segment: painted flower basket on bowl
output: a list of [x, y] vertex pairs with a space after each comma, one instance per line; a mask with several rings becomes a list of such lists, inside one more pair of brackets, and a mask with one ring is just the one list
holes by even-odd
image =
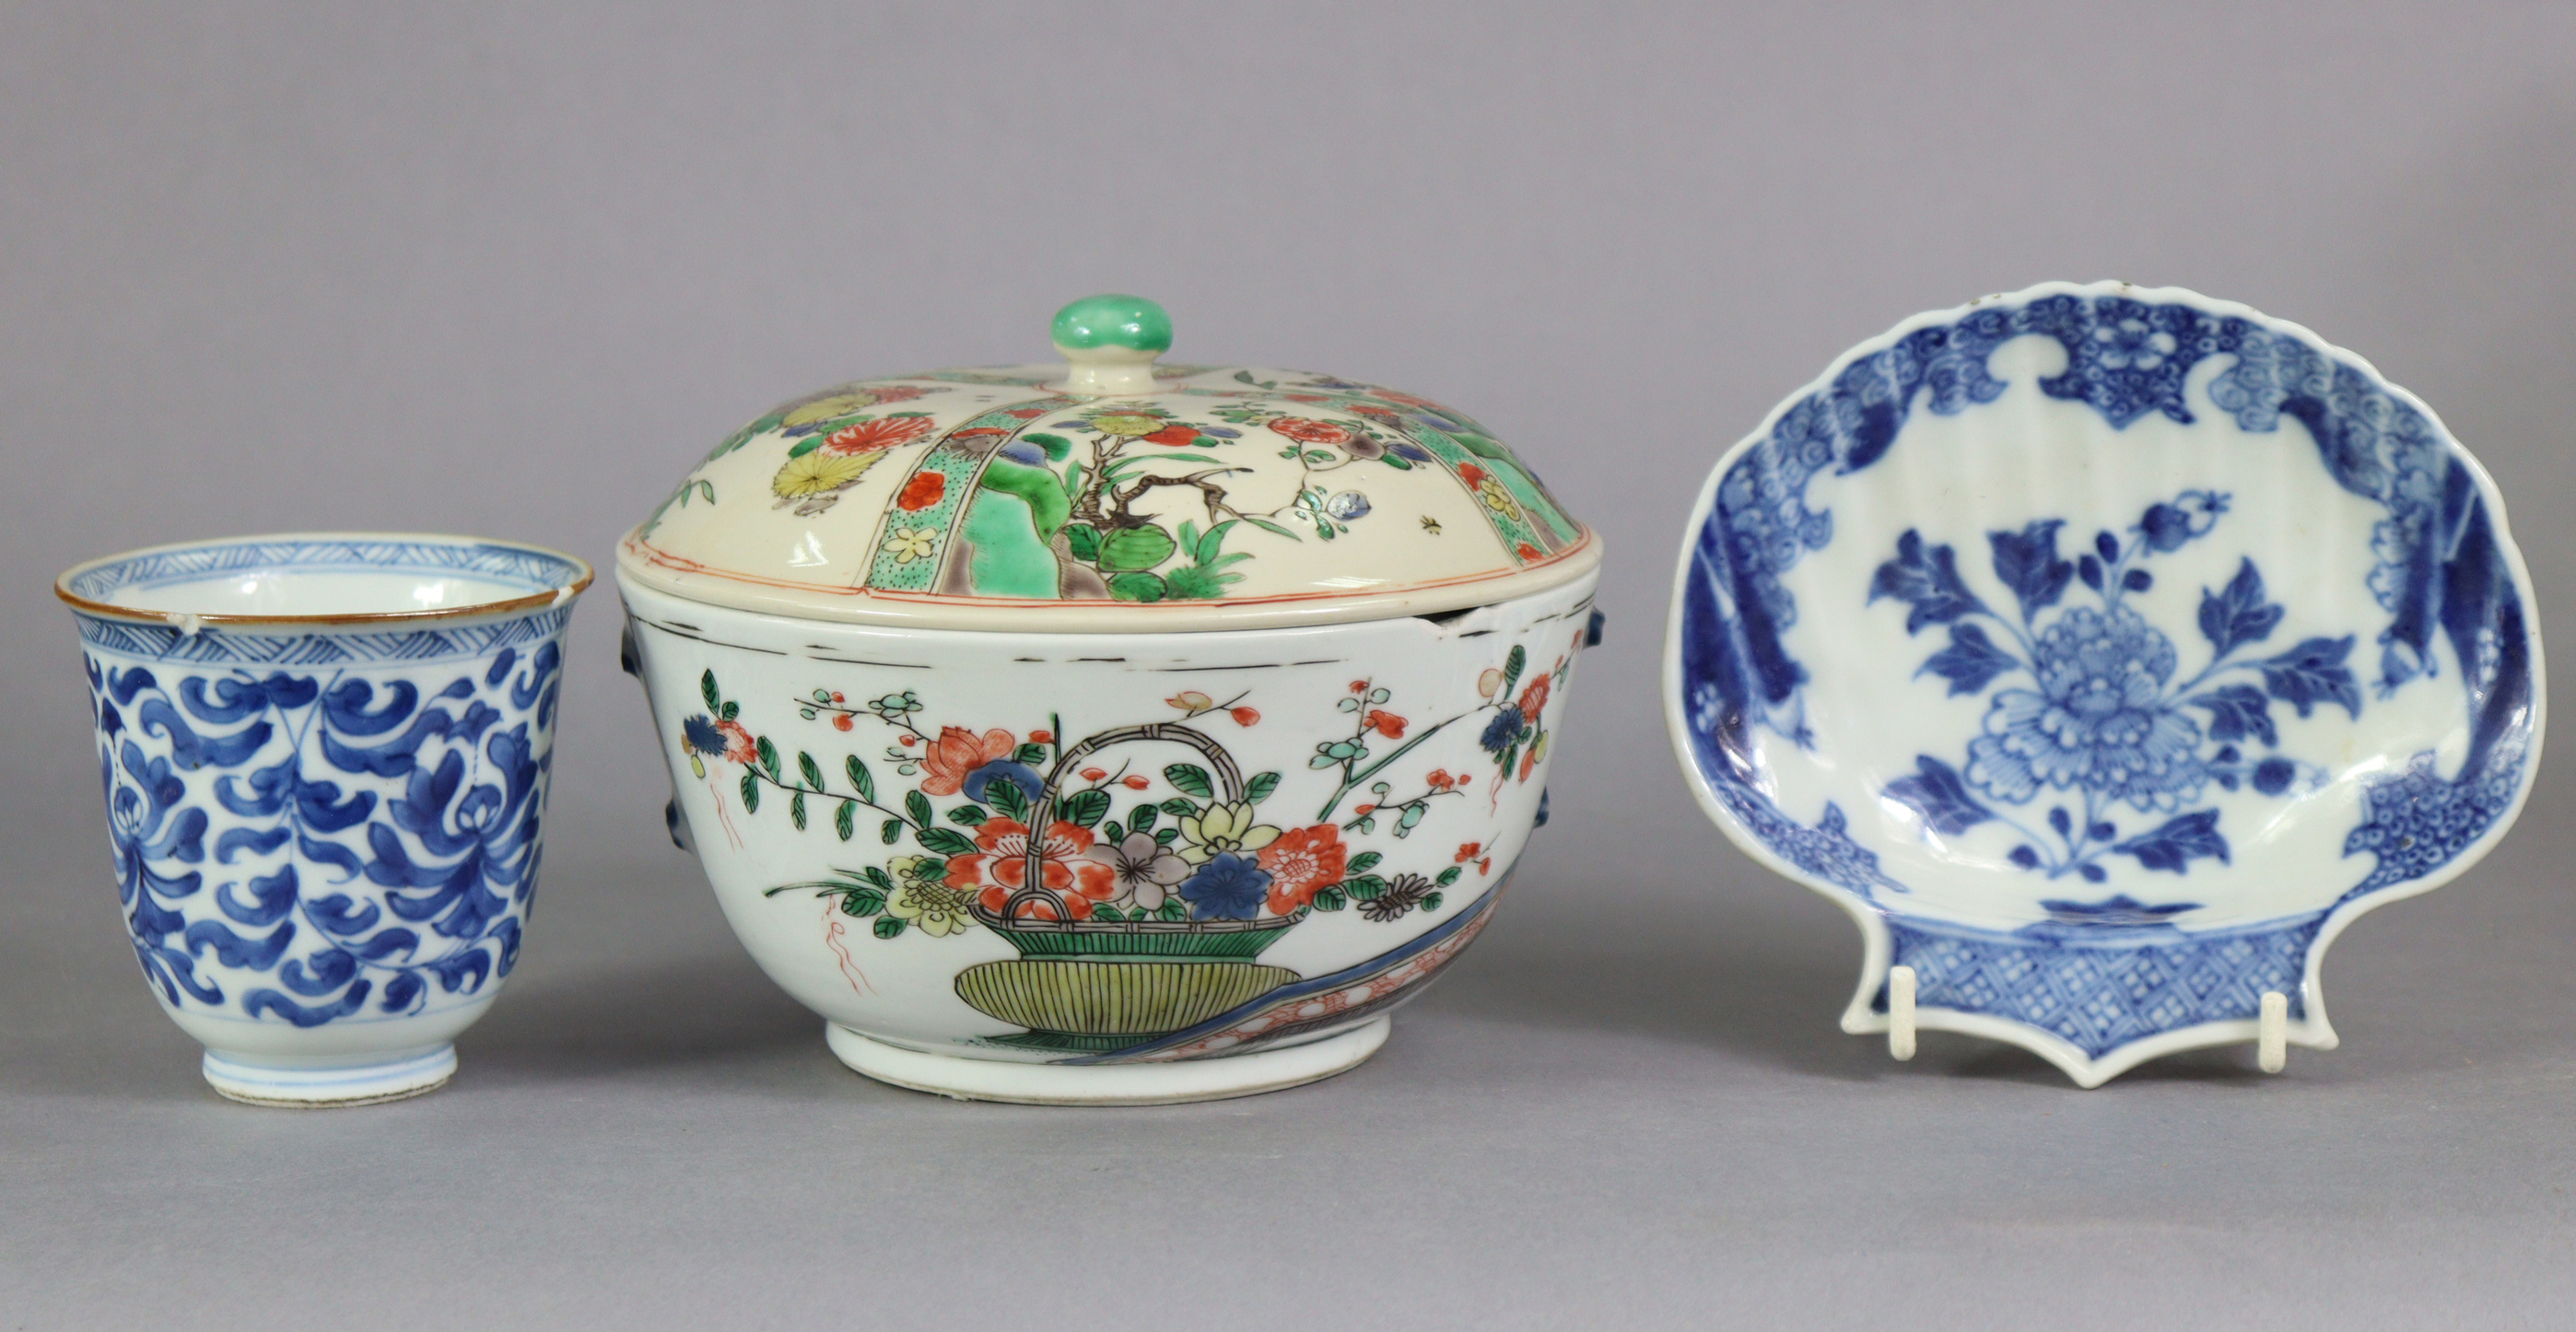
[[1385, 1039], [1391, 1011], [1421, 991], [1481, 931], [1535, 825], [1575, 655], [1591, 636], [1600, 544], [1492, 433], [1452, 408], [1354, 380], [1249, 367], [1156, 365], [1170, 322], [1152, 302], [1109, 296], [1068, 306], [1053, 326], [1059, 365], [972, 368], [860, 381], [787, 403], [720, 444], [621, 546], [629, 668], [643, 680], [675, 779], [669, 826], [702, 860], [730, 923], [766, 972], [823, 1018], [833, 1052], [869, 1077], [948, 1095], [1051, 1103], [1152, 1104], [1272, 1090], [1353, 1068]]
[[[1000, 1043], [1039, 1049], [1108, 1052], [1192, 1026], [1254, 1000], [1298, 978], [1292, 969], [1260, 965], [1253, 959], [1308, 914], [1303, 904], [1284, 915], [1261, 914], [1256, 883], [1252, 918], [1192, 918], [1185, 902], [1190, 885], [1223, 878], [1241, 862], [1234, 852], [1218, 853], [1145, 918], [1091, 915], [1075, 919], [1058, 893], [1046, 888], [1043, 844], [1030, 838], [1022, 886], [997, 911], [976, 903], [975, 918], [1020, 950], [1020, 959], [981, 963], [958, 974], [958, 996], [988, 1016], [1032, 1028], [1026, 1035], [994, 1038]], [[1246, 783], [1231, 755], [1211, 737], [1189, 726], [1164, 724], [1120, 728], [1091, 737], [1065, 750], [1040, 791], [1039, 808], [1055, 808], [1062, 780], [1086, 759], [1125, 742], [1174, 741], [1197, 748], [1206, 758], [1221, 808], [1248, 807]], [[1148, 882], [1156, 859], [1188, 863], [1157, 845], [1141, 867], [1111, 851], [1112, 869]]]

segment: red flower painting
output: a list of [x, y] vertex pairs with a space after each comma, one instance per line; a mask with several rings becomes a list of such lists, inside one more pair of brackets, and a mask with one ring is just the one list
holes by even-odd
[[1282, 417], [1268, 421], [1268, 429], [1303, 444], [1324, 445], [1338, 445], [1347, 443], [1351, 438], [1350, 430], [1340, 425], [1306, 418]]
[[[1041, 870], [1039, 886], [1051, 896], [1049, 902], [1025, 903], [1017, 910], [1022, 919], [1085, 919], [1091, 915], [1096, 902], [1108, 900], [1117, 890], [1114, 867], [1085, 858], [1095, 839], [1090, 830], [1060, 819], [1050, 824], [1036, 842]], [[978, 850], [949, 857], [945, 883], [952, 888], [978, 891], [980, 904], [988, 911], [1002, 913], [1013, 895], [1026, 887], [1031, 834], [1027, 824], [997, 816], [977, 826], [974, 837]]]
[[1012, 756], [1016, 750], [1016, 744], [1010, 732], [998, 728], [987, 731], [980, 737], [962, 727], [945, 727], [920, 759], [926, 774], [921, 786], [922, 792], [934, 796], [946, 796], [958, 793], [968, 776], [983, 765]]
[[855, 423], [834, 432], [825, 439], [820, 451], [834, 456], [848, 456], [875, 452], [913, 442], [929, 434], [933, 428], [933, 421], [927, 416], [890, 416]]
[[1309, 904], [1317, 891], [1341, 881], [1347, 867], [1347, 850], [1335, 825], [1322, 824], [1285, 831], [1256, 854], [1261, 868], [1272, 876], [1266, 904], [1271, 914], [1285, 916]]
[[925, 471], [914, 476], [905, 486], [898, 497], [897, 504], [901, 510], [915, 512], [937, 506], [945, 496], [946, 477], [940, 472]]

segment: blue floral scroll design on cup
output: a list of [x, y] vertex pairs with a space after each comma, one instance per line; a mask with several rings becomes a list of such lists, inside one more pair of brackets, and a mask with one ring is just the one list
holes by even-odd
[[87, 658], [120, 894], [141, 969], [166, 999], [309, 1027], [359, 1015], [423, 1013], [442, 995], [469, 997], [513, 968], [536, 883], [551, 731], [561, 680], [561, 647], [550, 640], [525, 657], [510, 647], [443, 680], [433, 667], [390, 677], [237, 669], [211, 674]]

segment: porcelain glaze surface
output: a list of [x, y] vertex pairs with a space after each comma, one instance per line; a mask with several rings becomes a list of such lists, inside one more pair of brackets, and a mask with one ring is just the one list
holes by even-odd
[[2253, 1037], [2262, 993], [2288, 995], [2292, 1043], [2334, 1044], [2315, 979], [2327, 943], [2359, 911], [2454, 878], [2503, 836], [2532, 781], [2542, 730], [2541, 651], [2527, 579], [2492, 482], [2424, 405], [2304, 329], [2182, 290], [2053, 284], [1912, 320], [1847, 355], [1718, 462], [1693, 514], [1666, 643], [1666, 704], [1676, 746], [1711, 817], [1760, 860], [1842, 902], [1864, 926], [1868, 955], [1845, 1029], [1885, 1030], [1889, 966], [1915, 969], [1919, 1022], [2020, 1042], [2091, 1086], [2156, 1053]]
[[701, 860], [731, 924], [772, 979], [826, 1019], [831, 1048], [860, 1073], [961, 1097], [1110, 1105], [1241, 1095], [1330, 1075], [1366, 1057], [1384, 1037], [1384, 1019], [1478, 936], [1545, 805], [1544, 776], [1577, 653], [1592, 635], [1600, 546], [1481, 425], [1428, 399], [1322, 375], [1152, 363], [1174, 335], [1159, 305], [1115, 294], [1067, 305], [1050, 330], [1062, 364], [863, 380], [783, 405], [727, 439], [621, 547], [627, 667], [643, 681], [676, 790], [668, 823]]
[[[838, 1027], [887, 1045], [973, 1059], [1070, 1068], [1182, 1061], [1300, 1044], [1351, 1030], [1410, 998], [1484, 927], [1542, 806], [1547, 761], [1591, 616], [1589, 581], [1437, 623], [1419, 618], [1288, 630], [1178, 635], [985, 634], [810, 623], [685, 602], [628, 581], [628, 664], [644, 681], [677, 791], [671, 824], [702, 861], [730, 922], [771, 978]], [[1041, 1083], [1013, 1100], [1125, 1099]], [[939, 1089], [989, 1096], [980, 1082]]]
[[[237, 1099], [301, 1104], [385, 1099], [438, 1085], [455, 1065], [445, 1043], [482, 1013], [515, 963], [536, 882], [566, 621], [587, 567], [556, 553], [461, 538], [255, 538], [136, 553], [77, 568], [61, 580], [82, 635], [118, 885], [138, 962], [167, 1012], [209, 1050], [208, 1080]], [[422, 615], [420, 589], [475, 592], [483, 599]]]
[[1070, 364], [951, 370], [856, 381], [785, 403], [724, 440], [623, 544], [620, 564], [631, 578], [690, 599], [811, 618], [1021, 632], [1174, 631], [1344, 621], [1468, 608], [1564, 585], [1597, 566], [1598, 545], [1513, 453], [1472, 417], [1418, 396], [1329, 376], [1271, 369], [1149, 364], [1172, 334], [1152, 303], [1116, 296], [1068, 306], [1056, 329]]

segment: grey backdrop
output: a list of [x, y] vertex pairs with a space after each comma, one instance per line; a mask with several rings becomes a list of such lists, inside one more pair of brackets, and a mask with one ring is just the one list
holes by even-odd
[[[2453, 888], [2363, 920], [2325, 971], [2345, 1047], [2264, 1079], [2241, 1049], [2164, 1060], [2088, 1094], [2022, 1052], [1934, 1035], [1911, 1066], [1835, 1028], [1859, 949], [1839, 911], [1735, 855], [1690, 806], [1661, 737], [1653, 665], [1680, 520], [1706, 465], [1838, 351], [1914, 311], [2055, 276], [2183, 283], [2308, 323], [2432, 401], [2503, 484], [2550, 623], [2571, 625], [2570, 465], [2576, 30], [2563, 5], [1565, 7], [1059, 5], [592, 7], [17, 5], [0, 12], [0, 675], [14, 690], [0, 773], [0, 1325], [1265, 1327], [2569, 1325], [2576, 990], [2565, 963], [2576, 787], [2552, 764], [2512, 842]], [[1208, 1106], [1113, 1112], [962, 1106], [869, 1084], [830, 1060], [812, 1020], [759, 977], [658, 825], [663, 785], [637, 693], [614, 669], [614, 592], [595, 591], [576, 622], [542, 909], [520, 969], [447, 1091], [388, 1109], [292, 1114], [221, 1103], [137, 977], [114, 904], [72, 630], [46, 585], [74, 559], [184, 537], [315, 527], [455, 530], [549, 541], [598, 561], [708, 444], [773, 401], [848, 375], [1038, 356], [1056, 304], [1101, 289], [1167, 302], [1187, 359], [1271, 361], [1364, 376], [1469, 406], [1514, 442], [1609, 539], [1609, 642], [1586, 663], [1553, 783], [1556, 813], [1498, 925], [1363, 1070], [1310, 1089]]]

